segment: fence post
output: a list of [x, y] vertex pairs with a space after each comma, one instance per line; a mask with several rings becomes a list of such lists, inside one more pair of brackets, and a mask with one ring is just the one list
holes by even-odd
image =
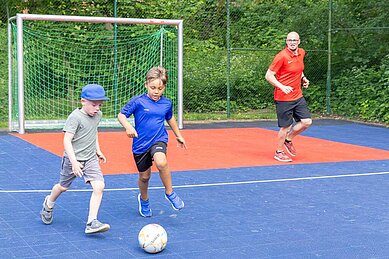
[[329, 17], [328, 24], [328, 59], [327, 78], [327, 85], [326, 104], [326, 113], [329, 114], [331, 113], [330, 99], [331, 89], [331, 40], [332, 26], [331, 22], [332, 16], [332, 0], [329, 0], [329, 7], [328, 13]]
[[230, 63], [231, 57], [230, 36], [230, 9], [229, 11], [230, 1], [228, 0], [226, 1], [227, 19], [227, 33], [226, 37], [227, 45], [227, 118], [230, 118], [230, 71], [231, 67]]
[[[115, 21], [114, 26], [114, 83], [113, 87], [114, 91], [114, 110], [118, 112], [120, 108], [119, 109], [117, 101], [118, 97], [118, 67], [117, 51], [118, 53], [117, 44], [117, 33], [118, 35], [117, 28], [117, 24]], [[114, 17], [117, 18], [117, 2], [118, 1], [114, 0]]]

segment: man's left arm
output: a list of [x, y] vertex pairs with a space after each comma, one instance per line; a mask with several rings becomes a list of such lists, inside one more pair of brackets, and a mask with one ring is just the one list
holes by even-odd
[[310, 82], [304, 74], [305, 73], [302, 73], [302, 77], [301, 78], [303, 83], [303, 87], [306, 88], [308, 88]]

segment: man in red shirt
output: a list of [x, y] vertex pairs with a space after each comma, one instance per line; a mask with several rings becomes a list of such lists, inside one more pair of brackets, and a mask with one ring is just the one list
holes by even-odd
[[[277, 160], [281, 162], [292, 162], [291, 156], [296, 156], [297, 152], [292, 143], [293, 138], [309, 127], [312, 123], [311, 116], [301, 88], [301, 82], [304, 88], [308, 88], [309, 84], [309, 80], [304, 75], [304, 64], [303, 60], [305, 55], [305, 50], [298, 47], [300, 43], [300, 39], [298, 33], [294, 32], [290, 32], [287, 36], [286, 41], [286, 47], [276, 55], [268, 69], [265, 77], [268, 82], [274, 86], [274, 97], [278, 121], [278, 125], [280, 128], [278, 135], [278, 145], [274, 157]], [[284, 146], [289, 155], [284, 153]], [[293, 127], [294, 120], [296, 122]]]

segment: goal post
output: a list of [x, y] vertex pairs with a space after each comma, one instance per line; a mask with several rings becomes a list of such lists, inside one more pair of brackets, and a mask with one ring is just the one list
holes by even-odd
[[132, 97], [145, 92], [144, 81], [146, 73], [151, 67], [161, 65], [168, 69], [169, 79], [164, 95], [172, 100], [179, 128], [183, 128], [183, 20], [122, 18], [54, 15], [19, 14], [9, 19], [8, 39], [9, 49], [9, 129], [24, 134], [26, 129], [34, 129], [61, 128], [66, 118], [71, 111], [79, 106], [80, 93], [83, 86], [89, 83], [95, 83], [103, 85], [110, 100], [105, 103], [102, 109], [104, 116], [101, 126], [112, 127], [120, 126], [116, 119], [121, 107]]

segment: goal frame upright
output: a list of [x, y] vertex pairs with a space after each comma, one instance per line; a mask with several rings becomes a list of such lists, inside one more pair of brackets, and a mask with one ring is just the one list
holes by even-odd
[[[16, 19], [17, 33], [17, 54], [16, 52], [17, 60], [18, 108], [18, 133], [23, 134], [25, 133], [24, 91], [24, 84], [23, 35], [23, 20], [42, 21], [65, 22], [107, 23], [118, 24], [130, 24], [169, 25], [177, 27], [177, 94], [178, 98], [177, 103], [177, 118], [178, 126], [181, 130], [183, 127], [183, 20], [161, 19], [148, 19], [126, 18], [103, 17], [83, 16], [50, 15], [28, 14], [17, 14], [16, 16], [9, 19], [8, 34], [9, 70], [9, 75], [12, 75], [12, 58], [10, 53], [12, 52], [12, 43], [10, 29], [10, 22]], [[12, 103], [11, 105], [12, 100], [10, 98], [9, 109], [9, 130], [12, 131]], [[9, 96], [12, 97], [12, 76], [9, 76]], [[162, 59], [162, 52], [161, 54], [161, 61]]]

